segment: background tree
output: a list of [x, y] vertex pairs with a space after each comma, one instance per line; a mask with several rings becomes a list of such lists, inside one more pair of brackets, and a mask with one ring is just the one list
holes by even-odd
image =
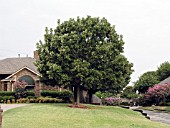
[[158, 77], [160, 81], [162, 81], [168, 77], [170, 76], [170, 64], [167, 60], [166, 62], [162, 63], [158, 68], [156, 72], [157, 72]]
[[138, 91], [140, 93], [145, 93], [148, 89], [148, 88], [153, 86], [158, 83], [159, 83], [158, 77], [156, 72], [154, 71], [150, 71], [148, 72], [147, 72], [140, 76], [138, 80], [134, 83], [134, 89]]
[[53, 85], [74, 87], [74, 95], [77, 97], [76, 100], [79, 104], [79, 95], [80, 89], [87, 89], [90, 95], [99, 90], [105, 91], [110, 90], [114, 91], [116, 93], [120, 92], [129, 82], [132, 71], [132, 64], [120, 53], [123, 53], [123, 46], [124, 44], [122, 36], [117, 34], [114, 27], [104, 18], [93, 18], [88, 16], [85, 18], [70, 19], [61, 23], [59, 19], [58, 24], [54, 30], [46, 28], [46, 32], [44, 36], [45, 44], [41, 41], [37, 44], [37, 48], [39, 59], [36, 63], [38, 70], [41, 74], [43, 81], [49, 84]]
[[137, 98], [138, 96], [139, 95], [135, 93], [137, 92], [135, 91], [133, 86], [127, 86], [123, 91], [123, 93], [121, 95], [122, 98], [126, 98], [130, 99], [133, 98]]

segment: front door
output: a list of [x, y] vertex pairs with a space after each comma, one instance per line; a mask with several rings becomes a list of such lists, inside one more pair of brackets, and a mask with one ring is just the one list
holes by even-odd
[[4, 83], [4, 91], [7, 91], [7, 83]]

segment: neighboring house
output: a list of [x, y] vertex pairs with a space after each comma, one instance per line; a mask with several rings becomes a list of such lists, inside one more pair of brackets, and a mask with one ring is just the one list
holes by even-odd
[[159, 84], [165, 84], [170, 83], [170, 75], [169, 77], [160, 82]]
[[0, 91], [15, 91], [15, 89], [14, 82], [19, 81], [23, 81], [27, 82], [28, 86], [27, 84], [26, 89], [31, 90], [29, 89], [34, 89], [35, 84], [38, 80], [39, 78], [39, 74], [37, 70], [37, 67], [33, 64], [35, 60], [36, 59], [34, 59], [36, 56], [34, 55], [34, 58], [26, 57], [10, 58], [5, 58], [7, 59], [0, 60]]

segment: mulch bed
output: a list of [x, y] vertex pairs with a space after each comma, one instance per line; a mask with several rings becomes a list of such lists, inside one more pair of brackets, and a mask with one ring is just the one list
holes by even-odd
[[85, 105], [79, 104], [79, 105], [75, 103], [76, 104], [72, 104], [68, 106], [71, 108], [78, 108], [85, 109], [89, 109], [89, 107]]

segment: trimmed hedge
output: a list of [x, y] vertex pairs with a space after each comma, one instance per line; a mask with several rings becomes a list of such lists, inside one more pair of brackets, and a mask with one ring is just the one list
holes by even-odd
[[30, 99], [26, 98], [17, 99], [17, 101], [15, 102], [20, 103], [63, 103], [63, 101], [64, 100], [55, 98], [43, 97], [39, 97], [35, 99], [35, 98]]
[[[15, 93], [17, 92], [5, 91], [0, 91], [0, 95], [1, 97], [8, 96], [14, 96], [15, 98]], [[27, 97], [30, 96], [34, 97], [35, 96], [34, 91], [30, 91], [26, 92], [26, 95]]]
[[13, 96], [0, 96], [0, 103], [15, 103], [15, 97]]
[[6, 96], [15, 96], [15, 92], [7, 91], [0, 91], [0, 96], [3, 96], [1, 97]]
[[[42, 97], [46, 97], [45, 100], [47, 99], [47, 101], [44, 102], [47, 103], [48, 103], [48, 100], [47, 98], [53, 98], [49, 100], [49, 102], [55, 103], [59, 102], [63, 102], [67, 103], [70, 102], [68, 103], [72, 102], [73, 94], [72, 92], [67, 90], [61, 91], [52, 91], [44, 90], [46, 91], [42, 91], [41, 94]], [[17, 99], [15, 95], [16, 92], [10, 92], [4, 91], [0, 91], [0, 103], [6, 103], [10, 101], [11, 103], [16, 102], [13, 100], [17, 100]], [[35, 95], [33, 91], [30, 91], [26, 92], [26, 98], [23, 99], [27, 99], [30, 100], [34, 99], [38, 99], [40, 97], [36, 98], [38, 97], [35, 97]], [[55, 99], [63, 100], [61, 101], [59, 101]], [[42, 102], [43, 104], [43, 99]]]
[[73, 98], [73, 93], [71, 91], [65, 90], [63, 91], [43, 91], [41, 92], [41, 96], [46, 97], [56, 98], [61, 99], [65, 102], [71, 102], [71, 98]]
[[33, 96], [31, 97], [34, 97], [35, 96], [34, 91], [28, 91], [27, 93], [27, 97]]

